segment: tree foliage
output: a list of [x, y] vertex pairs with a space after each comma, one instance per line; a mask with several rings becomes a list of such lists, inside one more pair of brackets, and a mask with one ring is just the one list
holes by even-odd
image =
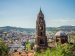
[[9, 51], [7, 44], [6, 46], [2, 39], [0, 39], [0, 56], [8, 56], [8, 49]]
[[41, 53], [36, 52], [35, 56], [75, 56], [75, 52], [73, 51], [72, 53], [71, 49], [75, 47], [74, 45], [66, 44], [66, 43], [62, 45], [63, 44], [58, 43], [57, 46], [58, 47], [52, 48], [48, 48], [45, 52], [41, 52]]

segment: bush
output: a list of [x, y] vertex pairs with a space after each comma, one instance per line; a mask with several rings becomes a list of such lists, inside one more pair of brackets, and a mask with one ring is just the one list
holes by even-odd
[[35, 56], [75, 56], [75, 53], [71, 52], [73, 51], [70, 51], [71, 48], [75, 48], [71, 45], [69, 44], [64, 43], [66, 44], [62, 44], [58, 43], [57, 46], [58, 47], [52, 48], [47, 48], [47, 50], [43, 52], [39, 53], [40, 52], [36, 52]]

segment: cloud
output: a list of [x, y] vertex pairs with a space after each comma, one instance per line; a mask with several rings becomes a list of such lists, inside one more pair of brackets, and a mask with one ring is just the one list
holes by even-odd
[[29, 20], [27, 17], [26, 20], [23, 16], [23, 18], [18, 18], [20, 17], [16, 18], [18, 17], [14, 18], [12, 18], [0, 19], [0, 26], [12, 26], [25, 28], [31, 28], [35, 27], [35, 23], [36, 25], [35, 20], [31, 19]]
[[64, 25], [75, 25], [75, 19], [68, 19], [64, 18], [66, 19], [52, 19], [46, 20], [46, 25], [49, 26], [54, 27], [58, 27]]

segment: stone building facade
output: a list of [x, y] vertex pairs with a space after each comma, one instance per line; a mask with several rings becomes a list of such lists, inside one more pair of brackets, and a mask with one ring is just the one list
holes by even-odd
[[37, 48], [42, 49], [48, 48], [47, 47], [47, 40], [46, 31], [46, 27], [44, 18], [44, 14], [42, 12], [40, 8], [40, 12], [38, 14], [36, 22], [36, 40]]
[[67, 34], [63, 31], [59, 31], [55, 34], [56, 40], [56, 42], [59, 42], [63, 44], [66, 43], [68, 43], [68, 38]]

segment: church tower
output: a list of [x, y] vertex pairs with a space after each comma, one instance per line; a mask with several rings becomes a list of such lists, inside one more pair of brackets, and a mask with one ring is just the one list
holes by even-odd
[[37, 16], [36, 25], [36, 40], [37, 48], [39, 49], [43, 49], [47, 48], [47, 42], [46, 31], [46, 27], [44, 18], [44, 14], [42, 12], [40, 8], [40, 11]]

